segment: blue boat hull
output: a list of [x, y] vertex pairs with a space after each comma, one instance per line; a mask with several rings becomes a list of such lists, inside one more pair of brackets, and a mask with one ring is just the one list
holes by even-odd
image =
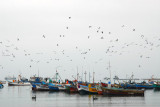
[[59, 91], [59, 88], [56, 86], [48, 86], [50, 91]]

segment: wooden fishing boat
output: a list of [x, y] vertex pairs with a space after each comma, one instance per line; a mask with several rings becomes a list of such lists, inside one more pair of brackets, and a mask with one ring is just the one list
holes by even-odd
[[98, 94], [96, 87], [95, 88], [94, 84], [88, 84], [89, 95], [90, 94]]
[[97, 85], [96, 88], [98, 95], [103, 95], [101, 86]]
[[152, 84], [142, 84], [138, 83], [140, 84], [136, 83], [134, 84], [121, 84], [121, 87], [128, 89], [153, 89], [154, 88]]
[[49, 85], [42, 85], [44, 84], [38, 85], [36, 83], [36, 88], [33, 89], [36, 91], [49, 91], [50, 90], [48, 86]]
[[65, 88], [66, 92], [71, 93], [78, 93], [78, 89], [77, 88], [75, 85], [66, 85]]
[[59, 91], [65, 91], [66, 90], [64, 85], [59, 84], [57, 85], [59, 89]]
[[29, 86], [32, 85], [28, 82], [10, 82], [9, 81], [8, 86]]
[[153, 89], [153, 87], [154, 89], [153, 84], [145, 83], [146, 84], [141, 83], [139, 84], [134, 84], [136, 85], [136, 89]]
[[111, 87], [112, 88], [102, 87], [102, 91], [103, 95], [108, 95], [121, 96], [144, 96], [144, 90], [130, 89], [117, 88]]
[[86, 86], [78, 84], [78, 91], [80, 95], [84, 95], [89, 94], [89, 90], [88, 86]]
[[57, 85], [50, 83], [48, 85], [49, 91], [59, 91], [59, 89]]

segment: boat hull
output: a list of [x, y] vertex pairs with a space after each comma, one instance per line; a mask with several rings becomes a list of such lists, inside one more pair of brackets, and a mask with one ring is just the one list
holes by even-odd
[[110, 88], [102, 88], [102, 91], [103, 95], [109, 95], [113, 96], [111, 95], [116, 96], [144, 96], [144, 90], [135, 90], [131, 89], [133, 90], [129, 89], [124, 89], [112, 88], [108, 89]]
[[3, 84], [0, 84], [0, 88], [3, 88], [4, 87]]
[[141, 84], [121, 84], [121, 87], [128, 89], [153, 89], [154, 88], [153, 85], [149, 85]]
[[79, 90], [78, 91], [80, 95], [85, 95], [89, 94], [89, 91], [88, 91], [81, 89]]
[[153, 84], [154, 89], [156, 90], [160, 90], [160, 84]]
[[65, 88], [66, 92], [71, 93], [78, 93], [78, 90], [76, 86], [65, 86]]
[[51, 91], [59, 91], [59, 88], [56, 86], [48, 86], [50, 92]]
[[28, 83], [13, 83], [15, 82], [11, 83], [12, 82], [8, 83], [8, 86], [30, 86], [32, 84]]
[[46, 85], [36, 85], [36, 88], [34, 88], [34, 91], [50, 91], [49, 87]]

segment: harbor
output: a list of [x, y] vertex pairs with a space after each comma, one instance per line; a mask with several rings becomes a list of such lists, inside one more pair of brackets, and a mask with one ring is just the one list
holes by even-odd
[[159, 107], [160, 105], [160, 29], [160, 0], [78, 0], [0, 0], [0, 107]]

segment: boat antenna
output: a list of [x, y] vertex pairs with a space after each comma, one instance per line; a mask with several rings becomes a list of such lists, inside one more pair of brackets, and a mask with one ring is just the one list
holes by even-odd
[[111, 68], [110, 64], [110, 60], [109, 62], [109, 66], [110, 78], [110, 83], [111, 81], [111, 73], [110, 66]]
[[90, 82], [90, 71], [89, 73], [89, 84]]
[[84, 74], [85, 74], [85, 82], [87, 82], [86, 79], [86, 73], [87, 75], [86, 70]]
[[77, 82], [78, 80], [78, 75], [79, 77], [78, 69], [78, 65], [77, 68]]

